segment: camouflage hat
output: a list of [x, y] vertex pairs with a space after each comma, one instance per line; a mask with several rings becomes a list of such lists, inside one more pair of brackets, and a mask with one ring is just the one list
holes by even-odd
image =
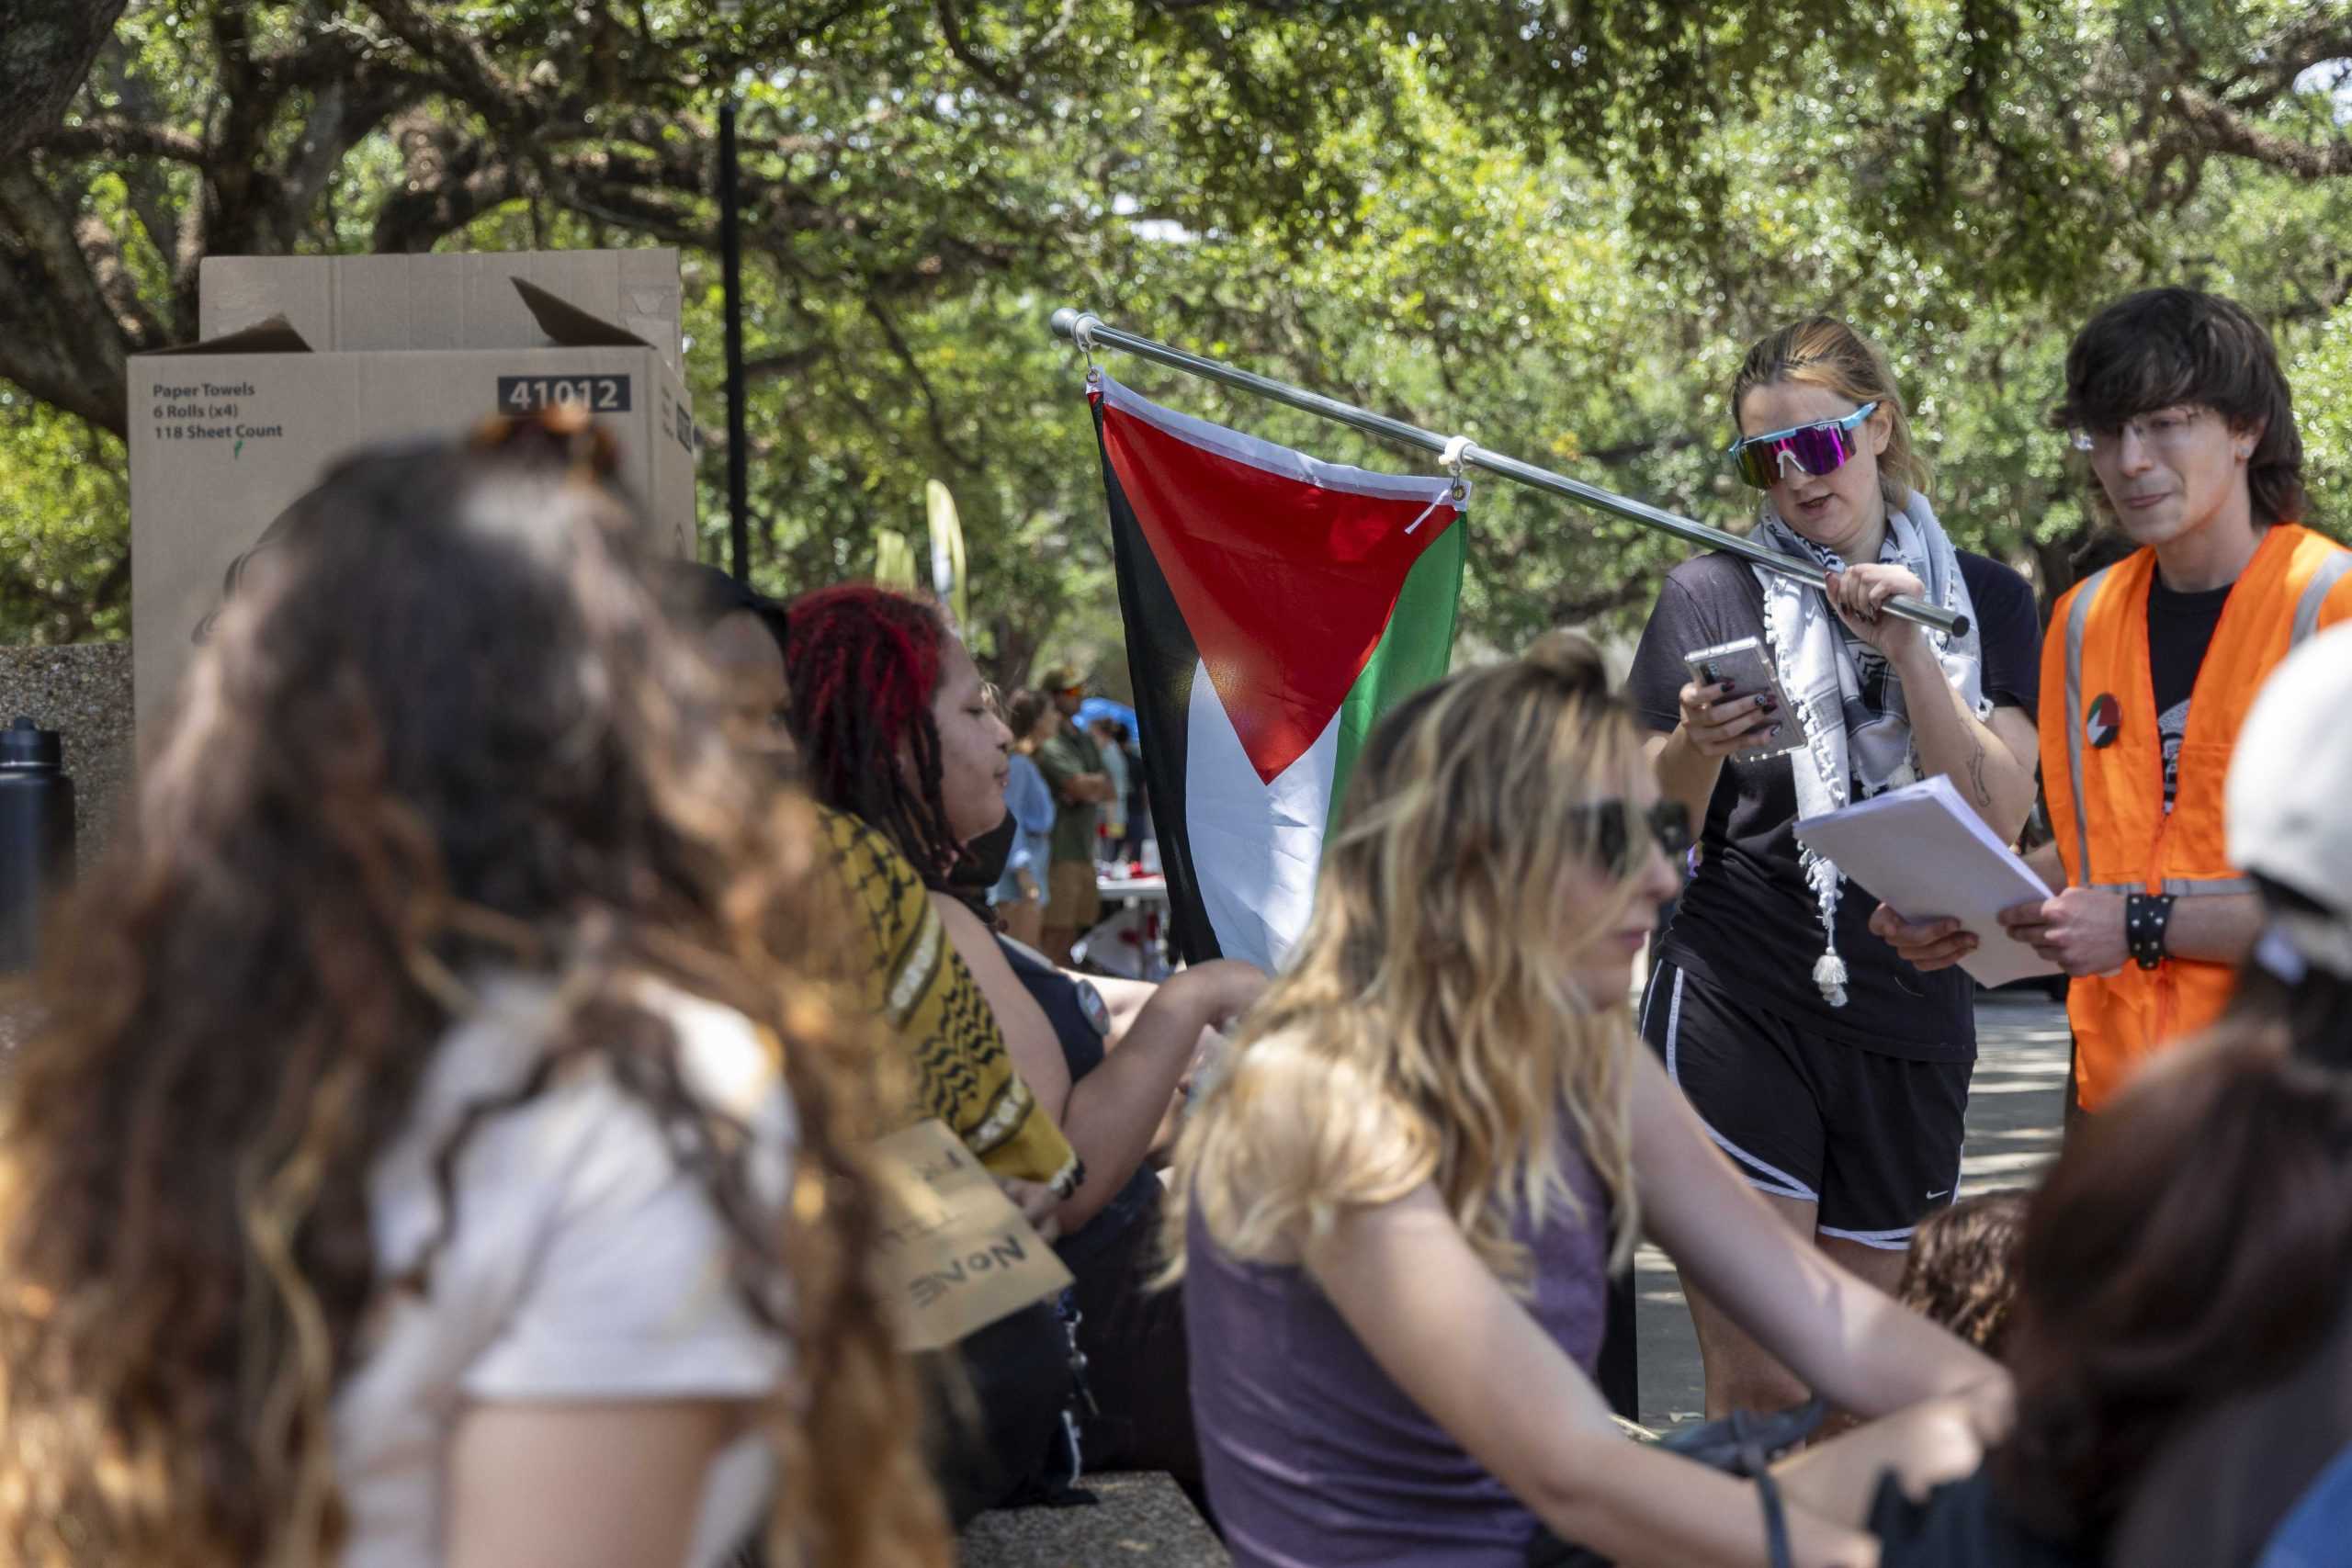
[[1037, 689], [1055, 694], [1082, 689], [1085, 683], [1083, 677], [1076, 668], [1068, 664], [1055, 664], [1045, 669], [1037, 678]]

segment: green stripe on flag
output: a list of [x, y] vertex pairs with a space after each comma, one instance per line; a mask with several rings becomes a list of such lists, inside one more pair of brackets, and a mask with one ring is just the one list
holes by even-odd
[[1356, 756], [1381, 716], [1411, 693], [1446, 675], [1449, 667], [1465, 560], [1466, 519], [1457, 516], [1443, 534], [1425, 549], [1405, 581], [1383, 636], [1342, 704], [1325, 841], [1328, 845], [1336, 835]]

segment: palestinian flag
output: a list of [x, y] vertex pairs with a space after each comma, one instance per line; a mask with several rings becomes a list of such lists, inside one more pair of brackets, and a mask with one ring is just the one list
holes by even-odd
[[1146, 780], [1170, 897], [1173, 940], [1189, 963], [1224, 955], [1277, 967], [1304, 931], [1328, 823], [1336, 816], [1356, 754], [1378, 717], [1400, 698], [1446, 672], [1464, 558], [1462, 491], [1447, 478], [1402, 478], [1337, 466], [1158, 406], [1102, 376], [1089, 389], [1102, 451]]

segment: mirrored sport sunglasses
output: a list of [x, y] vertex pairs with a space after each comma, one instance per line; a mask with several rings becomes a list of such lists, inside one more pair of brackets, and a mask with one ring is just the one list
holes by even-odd
[[1805, 475], [1819, 477], [1841, 468], [1859, 450], [1850, 436], [1876, 410], [1879, 401], [1871, 400], [1840, 419], [1819, 422], [1743, 438], [1725, 450], [1740, 479], [1750, 487], [1767, 489], [1782, 476], [1786, 463], [1793, 462]]
[[1572, 808], [1572, 820], [1598, 864], [1619, 879], [1630, 876], [1637, 869], [1645, 839], [1654, 840], [1669, 860], [1679, 861], [1692, 843], [1689, 809], [1679, 802], [1660, 799], [1642, 813], [1622, 799], [1589, 803]]

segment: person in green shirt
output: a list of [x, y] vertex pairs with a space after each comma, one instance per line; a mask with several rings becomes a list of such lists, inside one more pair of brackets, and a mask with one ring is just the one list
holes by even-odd
[[1035, 750], [1035, 761], [1054, 796], [1058, 814], [1051, 835], [1046, 921], [1042, 933], [1043, 952], [1057, 964], [1070, 964], [1072, 945], [1101, 916], [1094, 860], [1100, 806], [1113, 798], [1113, 786], [1095, 741], [1077, 724], [1075, 716], [1086, 694], [1082, 677], [1069, 665], [1047, 668], [1039, 681], [1062, 718], [1058, 729]]

